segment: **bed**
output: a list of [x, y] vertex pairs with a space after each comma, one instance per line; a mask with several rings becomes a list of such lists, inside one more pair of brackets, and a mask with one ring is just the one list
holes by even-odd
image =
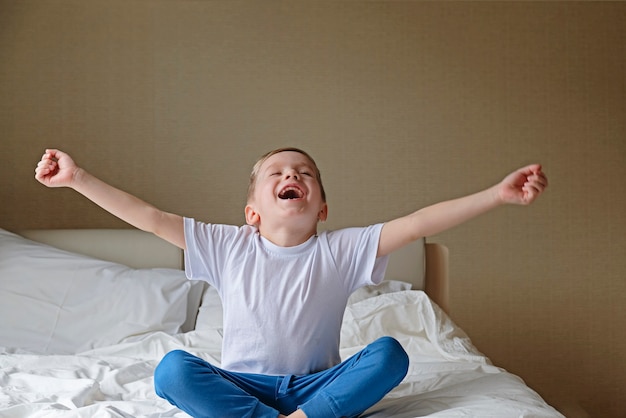
[[[36, 230], [11, 232], [0, 230], [0, 417], [189, 417], [154, 394], [152, 382], [154, 368], [165, 354], [174, 349], [183, 349], [219, 365], [221, 345], [221, 303], [214, 289], [202, 282], [188, 281], [182, 270], [182, 251], [144, 232], [132, 230]], [[410, 370], [405, 380], [379, 403], [364, 413], [362, 417], [563, 417], [518, 377], [494, 365], [474, 347], [469, 337], [449, 318], [447, 250], [444, 246], [421, 241], [392, 255], [385, 280], [380, 286], [360, 289], [351, 297], [344, 316], [341, 340], [341, 357], [348, 357], [379, 336], [391, 335], [400, 341], [410, 356]]]

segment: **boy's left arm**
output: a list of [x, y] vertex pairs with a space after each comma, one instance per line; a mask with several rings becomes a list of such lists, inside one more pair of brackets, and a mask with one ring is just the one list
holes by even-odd
[[459, 198], [439, 203], [426, 207], [406, 216], [395, 219], [385, 223], [381, 232], [378, 250], [378, 256], [384, 256], [420, 238], [437, 234], [467, 221], [503, 204], [512, 204], [527, 205], [533, 202], [547, 187], [548, 181], [539, 164], [534, 164], [519, 169], [505, 177], [501, 182], [482, 191]]

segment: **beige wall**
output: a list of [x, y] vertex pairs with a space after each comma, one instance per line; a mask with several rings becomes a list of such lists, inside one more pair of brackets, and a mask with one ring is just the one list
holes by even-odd
[[561, 407], [569, 396], [594, 417], [618, 416], [624, 411], [626, 380], [626, 194], [626, 3], [493, 3], [126, 1], [0, 1], [0, 6], [0, 226], [5, 228], [120, 227], [120, 223], [69, 190], [47, 190], [32, 179], [32, 170], [45, 147], [61, 147], [95, 174], [167, 210], [216, 222], [242, 223], [247, 175], [258, 154], [278, 146], [296, 145], [313, 153], [323, 172], [330, 202], [329, 228], [382, 221], [445, 198], [453, 197], [488, 186], [521, 164], [540, 161], [550, 175], [551, 186], [543, 198], [530, 208], [503, 208], [435, 238], [451, 248], [452, 301], [453, 317], [494, 362], [520, 375], [548, 400]]

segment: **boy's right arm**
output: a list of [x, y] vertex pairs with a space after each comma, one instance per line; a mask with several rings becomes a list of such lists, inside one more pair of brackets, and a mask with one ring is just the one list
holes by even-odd
[[71, 187], [101, 207], [114, 215], [139, 229], [150, 232], [181, 248], [186, 250], [183, 219], [180, 215], [165, 212], [132, 195], [114, 187], [102, 181], [76, 165], [69, 155], [58, 150], [48, 148], [35, 169], [35, 178], [43, 184], [49, 187]]
[[459, 198], [438, 203], [419, 210], [408, 215], [390, 221], [384, 224], [379, 242], [378, 256], [386, 255], [405, 245], [422, 237], [427, 237], [444, 231], [478, 216], [498, 206], [505, 204], [529, 205], [547, 188], [548, 181], [539, 164], [533, 164], [521, 168], [505, 177], [501, 182], [485, 190]]

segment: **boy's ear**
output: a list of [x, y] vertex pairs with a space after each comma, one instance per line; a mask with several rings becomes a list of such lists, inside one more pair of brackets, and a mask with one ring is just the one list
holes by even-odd
[[246, 205], [245, 210], [244, 208], [246, 223], [251, 226], [256, 226], [259, 224], [260, 220], [260, 214], [257, 212], [255, 210], [251, 205]]
[[318, 220], [322, 222], [326, 221], [328, 216], [328, 208], [327, 204], [324, 203], [323, 206], [318, 215]]

